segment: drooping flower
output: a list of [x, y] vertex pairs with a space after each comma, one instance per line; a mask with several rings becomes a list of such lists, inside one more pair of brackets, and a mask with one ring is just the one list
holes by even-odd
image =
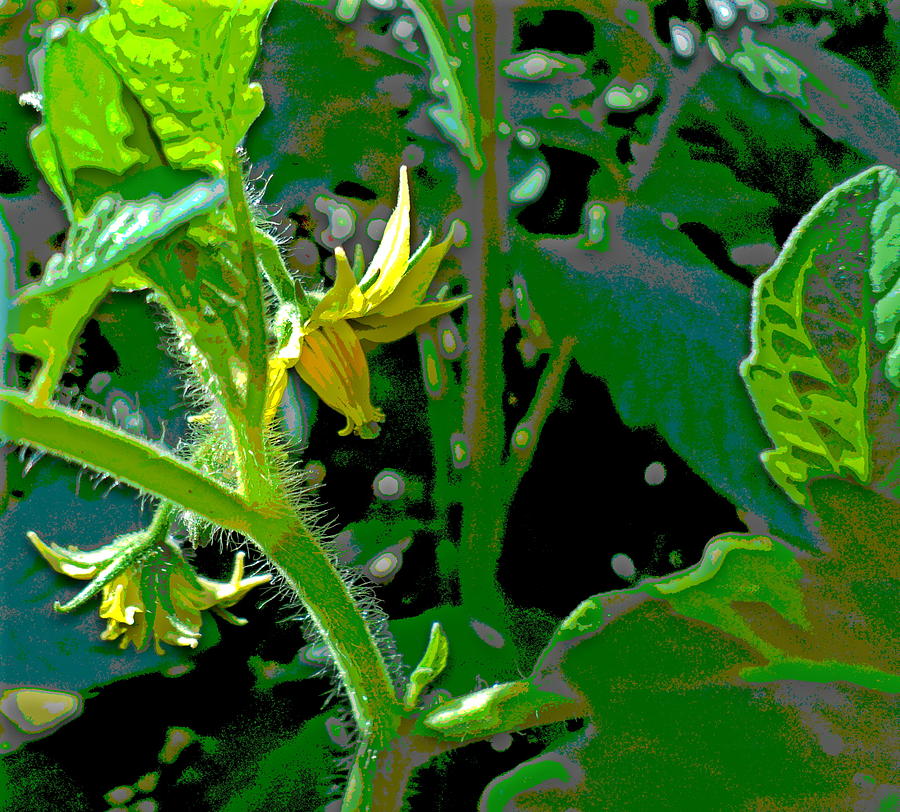
[[211, 610], [232, 624], [243, 625], [246, 621], [227, 611], [254, 587], [270, 580], [270, 575], [243, 578], [244, 553], [237, 553], [231, 578], [228, 582], [218, 582], [197, 575], [184, 557], [178, 544], [170, 537], [147, 544], [149, 534], [145, 531], [125, 535], [97, 550], [87, 551], [45, 543], [33, 532], [27, 536], [54, 570], [74, 578], [93, 582], [65, 606], [55, 605], [59, 611], [69, 611], [82, 605], [99, 591], [101, 595], [100, 617], [107, 620], [107, 626], [100, 638], [106, 640], [119, 640], [119, 647], [125, 649], [130, 642], [139, 650], [145, 649], [152, 637], [157, 654], [165, 653], [160, 643], [196, 647], [201, 635], [201, 611]]
[[364, 349], [404, 337], [423, 324], [458, 307], [470, 297], [424, 302], [426, 293], [454, 238], [455, 222], [444, 241], [432, 246], [430, 233], [414, 254], [410, 254], [410, 202], [406, 166], [401, 166], [397, 204], [386, 225], [383, 237], [370, 264], [363, 274], [363, 254], [358, 245], [352, 266], [343, 248], [335, 249], [336, 275], [334, 284], [323, 296], [304, 323], [297, 324], [284, 344], [270, 359], [265, 417], [268, 422], [272, 419], [282, 398], [287, 382], [287, 370], [293, 366], [304, 381], [331, 407], [347, 418], [346, 426], [339, 433], [343, 436], [354, 432], [364, 438], [378, 436], [378, 423], [384, 420], [384, 414], [371, 404], [369, 374]]

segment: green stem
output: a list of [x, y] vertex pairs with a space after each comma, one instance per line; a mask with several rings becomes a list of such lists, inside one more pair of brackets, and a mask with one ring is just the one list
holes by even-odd
[[478, 255], [464, 263], [469, 281], [468, 292], [473, 295], [467, 306], [468, 350], [462, 427], [470, 447], [470, 462], [465, 474], [461, 502], [463, 513], [460, 543], [460, 587], [463, 603], [495, 613], [502, 603], [496, 573], [502, 546], [509, 496], [508, 491], [499, 474], [505, 446], [502, 399], [505, 385], [500, 295], [506, 279], [505, 267], [507, 205], [504, 192], [507, 187], [507, 145], [498, 139], [493, 113], [496, 102], [497, 50], [510, 47], [504, 38], [497, 39], [496, 15], [504, 11], [491, 3], [474, 3], [475, 42], [479, 83], [479, 105], [483, 115], [491, 117], [484, 122], [482, 146], [484, 154], [493, 158], [485, 172], [473, 183], [467, 198], [481, 204], [481, 231], [473, 233], [471, 252]]
[[364, 802], [372, 783], [371, 768], [375, 761], [373, 754], [387, 746], [394, 737], [401, 719], [402, 709], [382, 655], [346, 584], [332, 565], [328, 556], [315, 536], [288, 505], [273, 506], [270, 517], [256, 517], [252, 535], [257, 545], [300, 599], [332, 655], [348, 697], [362, 740], [355, 764], [356, 773], [348, 790], [343, 809], [360, 811], [371, 808]]
[[25, 394], [9, 389], [0, 389], [0, 437], [10, 442], [35, 446], [71, 461], [108, 474], [136, 488], [153, 494], [207, 518], [216, 525], [246, 535], [251, 531], [247, 505], [241, 497], [227, 490], [184, 462], [158, 447], [148, 444], [119, 429], [80, 415], [75, 411], [59, 406], [37, 406], [29, 402]]
[[[587, 716], [588, 704], [580, 699], [567, 698], [547, 693], [553, 700], [545, 703], [522, 701], [478, 726], [472, 725], [463, 736], [437, 733], [424, 724], [427, 712], [404, 718], [401, 722], [395, 738], [372, 758], [369, 773], [373, 779], [365, 797], [370, 805], [356, 808], [393, 812], [401, 809], [413, 772], [438, 755], [471, 744], [486, 741], [501, 733], [510, 733]], [[535, 690], [530, 697], [539, 700], [542, 693]]]
[[531, 463], [540, 438], [540, 434], [546, 420], [556, 407], [576, 341], [573, 336], [566, 336], [558, 343], [543, 372], [531, 404], [524, 419], [518, 424], [527, 426], [532, 438], [526, 448], [520, 449], [512, 443], [512, 452], [504, 467], [506, 480], [510, 489], [514, 493]]
[[267, 360], [266, 355], [265, 310], [262, 294], [261, 280], [254, 243], [254, 233], [255, 227], [251, 221], [238, 157], [234, 155], [229, 159], [226, 168], [229, 197], [233, 212], [235, 229], [239, 243], [245, 287], [245, 303], [247, 314], [248, 379], [245, 388], [245, 419], [242, 429], [249, 435], [235, 443], [236, 453], [242, 487], [255, 479], [255, 474], [265, 469], [263, 434], [263, 412], [266, 389]]

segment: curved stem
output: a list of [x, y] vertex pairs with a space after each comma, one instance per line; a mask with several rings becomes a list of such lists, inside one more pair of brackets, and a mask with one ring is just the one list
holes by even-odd
[[412, 12], [424, 37], [435, 66], [435, 73], [445, 82], [444, 89], [451, 110], [462, 129], [454, 140], [457, 147], [476, 172], [484, 168], [484, 157], [479, 143], [480, 135], [478, 123], [467, 100], [466, 93], [459, 79], [457, 69], [452, 60], [458, 58], [453, 54], [452, 37], [441, 17], [441, 11], [432, 4], [431, 0], [404, 0], [406, 7]]
[[531, 433], [531, 439], [526, 448], [522, 449], [513, 444], [511, 454], [504, 467], [509, 486], [514, 493], [531, 462], [540, 438], [541, 431], [547, 419], [556, 407], [571, 360], [576, 340], [573, 336], [566, 336], [558, 344], [547, 363], [537, 387], [534, 397], [526, 415], [519, 425], [527, 425]]
[[299, 518], [289, 505], [283, 504], [268, 517], [256, 517], [252, 533], [253, 540], [300, 599], [332, 655], [346, 691], [362, 740], [342, 809], [355, 812], [372, 808], [366, 801], [372, 782], [371, 770], [375, 764], [374, 754], [386, 747], [396, 734], [402, 715], [402, 708], [382, 655], [351, 593], [313, 532]]
[[121, 430], [60, 406], [38, 406], [30, 403], [25, 394], [10, 389], [0, 389], [0, 437], [13, 443], [32, 445], [71, 461], [108, 474], [136, 488], [146, 491], [205, 517], [224, 528], [247, 535], [251, 530], [246, 504], [242, 498], [219, 485], [194, 468], [158, 447], [148, 444]]

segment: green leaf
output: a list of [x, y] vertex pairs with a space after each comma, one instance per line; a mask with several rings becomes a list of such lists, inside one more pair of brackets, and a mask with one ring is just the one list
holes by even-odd
[[103, 169], [120, 175], [133, 166], [149, 161], [149, 156], [125, 142], [135, 131], [133, 119], [126, 109], [123, 98], [124, 86], [120, 77], [101, 54], [95, 42], [83, 31], [69, 27], [62, 21], [57, 21], [47, 30], [48, 43], [42, 76], [45, 122], [58, 151], [56, 157], [40, 128], [32, 139], [32, 147], [39, 165], [56, 193], [65, 203], [67, 195], [61, 194], [59, 175], [70, 189], [75, 183], [75, 171], [86, 168]]
[[423, 690], [440, 676], [446, 666], [448, 653], [448, 640], [439, 622], [432, 623], [429, 641], [423, 657], [410, 676], [403, 702], [404, 706], [408, 711], [414, 709]]
[[127, 260], [132, 260], [155, 242], [198, 215], [208, 212], [223, 202], [226, 196], [225, 184], [220, 179], [195, 183], [169, 199], [161, 200], [158, 195], [135, 201], [126, 201], [116, 194], [104, 195], [97, 200], [88, 215], [71, 229], [65, 254], [52, 257], [41, 280], [40, 293], [46, 293], [62, 289], [77, 283], [89, 274], [99, 274]]
[[17, 352], [34, 356], [44, 362], [32, 384], [31, 395], [35, 403], [42, 404], [48, 402], [64, 370], [74, 344], [90, 316], [112, 287], [112, 279], [108, 273], [85, 277], [79, 284], [44, 293], [37, 284], [14, 299], [9, 314], [8, 339]]
[[740, 368], [765, 429], [776, 445], [761, 456], [772, 478], [800, 505], [808, 504], [808, 482], [815, 477], [835, 476], [864, 484], [887, 496], [900, 496], [900, 455], [898, 451], [898, 407], [900, 403], [897, 369], [900, 308], [896, 246], [900, 242], [898, 177], [893, 169], [875, 166], [833, 189], [800, 221], [773, 267], [758, 279], [754, 288], [753, 350]]
[[[840, 487], [828, 502], [828, 515], [850, 505], [844, 523], [828, 520], [828, 539], [837, 553], [808, 555], [766, 537], [737, 534], [713, 539], [699, 564], [679, 573], [585, 600], [560, 626], [529, 679], [532, 684], [560, 690], [560, 683], [585, 698], [592, 721], [575, 741], [566, 739], [537, 760], [565, 759], [581, 768], [563, 786], [532, 788], [525, 782], [509, 784], [510, 773], [496, 780], [485, 795], [515, 789], [517, 807], [579, 808], [591, 798], [607, 797], [635, 808], [668, 808], [681, 785], [701, 794], [708, 808], [851, 808], [860, 797], [853, 776], [862, 773], [883, 784], [892, 782], [893, 766], [881, 756], [897, 732], [895, 692], [899, 691], [895, 559], [883, 530], [896, 525], [897, 503], [838, 480], [820, 480]], [[653, 779], [635, 783], [639, 771]]]
[[219, 176], [225, 173], [225, 164], [265, 105], [259, 84], [246, 82], [258, 49], [259, 33], [273, 0], [251, 0], [239, 3], [222, 0], [199, 2], [192, 0], [163, 0], [148, 4], [125, 0], [112, 1], [108, 12], [95, 17], [86, 31], [104, 51], [148, 113], [168, 159], [175, 167], [199, 169]]
[[169, 311], [182, 338], [182, 350], [204, 382], [238, 425], [248, 427], [251, 419], [246, 413], [247, 381], [255, 371], [251, 367], [254, 348], [252, 340], [251, 319], [261, 325], [264, 313], [248, 310], [248, 286], [259, 282], [245, 276], [231, 214], [223, 208], [192, 221], [185, 231], [178, 231], [165, 240], [141, 262], [140, 269], [157, 293], [160, 301]]
[[71, 228], [65, 253], [52, 256], [39, 283], [29, 286], [15, 298], [9, 316], [9, 339], [16, 351], [35, 356], [45, 362], [33, 384], [32, 392], [38, 403], [47, 402], [58, 382], [75, 341], [96, 307], [113, 286], [123, 287], [140, 286], [140, 279], [129, 260], [134, 260], [162, 237], [200, 213], [211, 209], [224, 199], [226, 189], [221, 181], [197, 182], [166, 201], [151, 197], [140, 201], [127, 201], [116, 195], [104, 195], [97, 200], [89, 213]]
[[33, 130], [29, 136], [29, 145], [37, 166], [52, 190], [63, 204], [68, 217], [73, 217], [72, 201], [64, 181], [62, 169], [54, 140], [47, 125], [41, 125]]

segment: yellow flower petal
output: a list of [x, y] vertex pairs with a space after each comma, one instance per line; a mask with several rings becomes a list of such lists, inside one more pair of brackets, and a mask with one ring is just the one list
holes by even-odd
[[422, 303], [441, 262], [446, 255], [454, 239], [455, 225], [454, 220], [445, 239], [435, 246], [430, 245], [430, 234], [410, 261], [408, 269], [391, 294], [377, 308], [377, 313], [384, 316], [395, 316], [407, 311]]
[[410, 255], [410, 201], [406, 166], [401, 166], [397, 205], [387, 223], [384, 234], [374, 257], [359, 285], [369, 304], [369, 310], [374, 309], [392, 293], [404, 275]]
[[279, 359], [269, 359], [268, 364], [266, 395], [264, 409], [264, 424], [268, 425], [273, 420], [283, 398], [287, 383], [287, 368], [284, 362]]
[[334, 283], [313, 311], [308, 323], [313, 330], [323, 323], [331, 323], [341, 319], [361, 315], [368, 311], [370, 307], [357, 282], [344, 250], [339, 246], [335, 251], [336, 274]]
[[56, 572], [73, 578], [85, 580], [93, 578], [110, 560], [115, 551], [114, 545], [107, 545], [96, 550], [88, 551], [79, 550], [73, 547], [67, 550], [55, 544], [45, 544], [36, 533], [29, 531], [26, 535], [37, 550]]
[[394, 341], [407, 335], [415, 329], [437, 317], [453, 310], [469, 299], [468, 297], [443, 301], [426, 303], [408, 311], [392, 317], [386, 317], [374, 314], [354, 322], [353, 326], [359, 339], [375, 343], [384, 343]]
[[127, 625], [133, 625], [135, 616], [139, 612], [145, 612], [142, 602], [130, 603], [126, 600], [126, 589], [127, 581], [126, 576], [120, 576], [107, 585], [103, 587], [103, 597], [99, 614], [101, 618], [109, 619]]
[[296, 369], [306, 383], [311, 386], [324, 402], [347, 418], [347, 425], [339, 432], [342, 436], [354, 431], [362, 436], [374, 435], [374, 431], [368, 424], [384, 420], [383, 413], [371, 405], [368, 365], [358, 339], [346, 321], [339, 321], [332, 325], [324, 325], [307, 336]]

